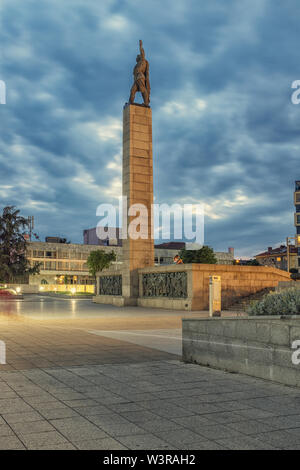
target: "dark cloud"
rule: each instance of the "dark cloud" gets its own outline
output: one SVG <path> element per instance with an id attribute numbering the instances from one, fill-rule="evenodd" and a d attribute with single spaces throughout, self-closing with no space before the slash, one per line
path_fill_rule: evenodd
<path id="1" fill-rule="evenodd" d="M 278 4 L 268 0 L 235 0 L 204 2 L 193 0 L 137 1 L 49 0 L 40 1 L 2 0 L 0 8 L 0 78 L 7 83 L 7 104 L 0 106 L 1 131 L 0 146 L 0 196 L 2 205 L 15 204 L 26 214 L 36 216 L 36 228 L 42 237 L 48 234 L 65 235 L 76 243 L 82 240 L 82 230 L 97 224 L 96 207 L 102 202 L 115 202 L 121 190 L 121 128 L 122 106 L 128 98 L 138 39 L 143 38 L 150 63 L 152 95 L 156 202 L 178 203 L 203 202 L 206 208 L 206 242 L 220 250 L 233 246 L 243 255 L 251 255 L 269 245 L 275 245 L 294 233 L 293 222 L 293 181 L 298 178 L 300 108 L 291 104 L 291 82 L 300 78 L 300 64 L 297 56 L 299 4 L 296 0 Z"/>

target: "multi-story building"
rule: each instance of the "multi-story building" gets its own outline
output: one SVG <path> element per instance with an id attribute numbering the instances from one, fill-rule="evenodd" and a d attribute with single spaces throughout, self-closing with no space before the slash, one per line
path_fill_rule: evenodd
<path id="1" fill-rule="evenodd" d="M 286 270 L 288 269 L 287 254 L 287 249 L 286 245 L 282 245 L 276 248 L 268 247 L 268 250 L 264 252 L 258 254 L 254 257 L 261 265 L 266 266 L 272 267 L 288 271 Z M 289 257 L 290 269 L 294 269 L 297 268 L 297 248 L 293 245 L 289 245 Z"/>
<path id="2" fill-rule="evenodd" d="M 47 282 L 49 284 L 91 284 L 95 281 L 90 277 L 86 262 L 90 252 L 99 249 L 109 252 L 113 250 L 116 254 L 116 263 L 122 263 L 122 247 L 114 245 L 104 245 L 98 246 L 94 244 L 74 244 L 51 242 L 27 242 L 27 256 L 31 265 L 40 264 L 40 272 L 38 275 L 30 276 L 29 281 L 32 284 L 42 284 Z M 174 257 L 182 247 L 178 248 L 171 243 L 155 248 L 155 256 L 154 263 L 159 265 L 166 264 L 172 264 Z"/>
<path id="3" fill-rule="evenodd" d="M 115 244 L 104 245 L 90 244 L 79 244 L 65 243 L 63 239 L 57 239 L 53 237 L 54 242 L 27 242 L 27 256 L 31 265 L 40 264 L 40 273 L 29 277 L 30 284 L 93 284 L 94 280 L 89 274 L 87 263 L 87 259 L 91 251 L 99 249 L 109 252 L 113 250 L 116 254 L 116 259 L 115 264 L 122 263 L 122 247 Z M 167 265 L 174 263 L 174 258 L 182 248 L 185 248 L 185 243 L 177 242 L 170 242 L 159 245 L 155 245 L 155 256 L 154 263 L 157 265 Z M 233 260 L 233 253 L 215 252 L 219 264 L 232 264 Z M 95 239 L 91 237 L 90 242 Z"/>
<path id="4" fill-rule="evenodd" d="M 29 277 L 30 284 L 39 284 L 43 283 L 54 284 L 64 283 L 73 284 L 92 284 L 93 280 L 89 275 L 88 267 L 86 263 L 89 253 L 97 248 L 93 245 L 88 245 L 45 242 L 27 242 L 27 256 L 31 265 L 40 264 L 40 274 Z M 120 253 L 116 248 L 117 261 L 119 261 Z M 102 249 L 110 251 L 107 247 L 101 247 Z"/>
<path id="5" fill-rule="evenodd" d="M 296 236 L 295 236 L 297 252 L 297 267 L 299 272 L 300 266 L 300 181 L 295 181 L 294 203 L 295 207 L 294 222 L 296 230 Z"/>

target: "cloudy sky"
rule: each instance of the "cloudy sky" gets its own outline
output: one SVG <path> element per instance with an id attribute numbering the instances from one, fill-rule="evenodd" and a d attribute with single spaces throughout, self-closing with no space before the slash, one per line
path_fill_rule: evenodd
<path id="1" fill-rule="evenodd" d="M 97 225 L 96 207 L 102 202 L 115 202 L 121 194 L 121 171 L 122 107 L 128 98 L 139 38 L 143 39 L 150 70 L 152 97 L 155 194 L 156 202 L 175 203 L 203 203 L 205 207 L 205 242 L 220 251 L 232 245 L 239 256 L 250 256 L 282 242 L 287 235 L 293 235 L 293 199 L 294 179 L 300 179 L 300 107 L 291 103 L 291 83 L 300 78 L 299 41 L 300 4 L 297 0 L 43 0 L 0 0 L 0 77 L 7 85 L 7 104 L 0 106 L 1 133 L 0 138 L 0 190 L 1 206 L 14 204 L 26 215 L 35 215 L 36 229 L 42 240 L 45 235 L 64 235 L 73 242 L 82 242 L 82 230 Z"/>

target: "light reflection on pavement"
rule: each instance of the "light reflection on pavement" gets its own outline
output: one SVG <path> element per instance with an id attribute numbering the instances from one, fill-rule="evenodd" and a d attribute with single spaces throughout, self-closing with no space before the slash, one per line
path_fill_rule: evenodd
<path id="1" fill-rule="evenodd" d="M 23 300 L 7 301 L 0 301 L 0 315 L 27 317 L 32 319 L 43 320 L 76 318 L 81 319 L 103 318 L 108 316 L 111 318 L 122 316 L 139 317 L 143 314 L 151 317 L 172 316 L 190 317 L 195 315 L 195 312 L 165 310 L 157 309 L 149 309 L 141 307 L 127 307 L 121 308 L 110 305 L 105 305 L 93 303 L 91 299 L 66 299 L 43 296 L 44 295 L 26 295 Z"/>

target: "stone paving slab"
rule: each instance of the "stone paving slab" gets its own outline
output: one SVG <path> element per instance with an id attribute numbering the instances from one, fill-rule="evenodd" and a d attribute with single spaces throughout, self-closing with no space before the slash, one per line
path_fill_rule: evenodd
<path id="1" fill-rule="evenodd" d="M 8 365 L 0 365 L 0 449 L 101 449 L 106 450 L 143 449 L 148 450 L 173 449 L 188 450 L 215 449 L 300 449 L 300 391 L 254 378 L 179 362 L 181 357 L 155 348 L 150 336 L 158 326 L 166 332 L 173 329 L 174 336 L 180 325 L 183 312 L 150 312 L 131 309 L 109 309 L 110 315 L 100 316 L 92 306 L 94 318 L 79 318 L 45 319 L 0 317 L 1 340 L 6 340 L 8 348 Z M 127 341 L 121 330 L 128 331 L 148 334 L 147 345 Z M 87 333 L 92 330 L 105 331 L 118 330 L 119 339 Z M 160 337 L 156 344 L 161 348 L 162 335 L 157 332 Z M 66 300 L 61 305 L 68 305 Z"/>
<path id="2" fill-rule="evenodd" d="M 16 389 L 17 398 L 0 399 L 0 448 L 57 449 L 170 449 L 287 449 L 300 448 L 300 407 L 299 392 L 295 389 L 242 376 L 213 370 L 195 365 L 187 365 L 174 359 L 136 364 L 94 365 L 61 368 L 58 373 L 57 368 L 40 370 L 0 372 L 0 384 L 3 389 Z M 177 392 L 177 382 L 172 379 L 178 374 L 182 383 L 192 388 L 196 383 L 200 391 L 188 398 L 168 397 L 168 390 Z M 154 397 L 153 392 L 139 392 L 129 396 L 133 387 L 127 385 L 141 375 L 145 378 L 137 386 L 146 383 L 161 387 L 160 396 Z M 254 398 L 231 400 L 237 389 L 245 387 Z M 105 399 L 111 394 L 118 398 L 118 403 L 106 403 Z M 214 388 L 214 401 L 210 402 L 210 394 L 201 394 L 209 388 Z M 222 392 L 222 384 L 226 385 L 226 393 Z M 30 389 L 34 395 L 26 395 Z"/>

